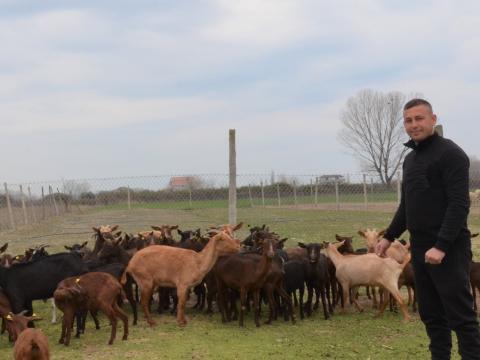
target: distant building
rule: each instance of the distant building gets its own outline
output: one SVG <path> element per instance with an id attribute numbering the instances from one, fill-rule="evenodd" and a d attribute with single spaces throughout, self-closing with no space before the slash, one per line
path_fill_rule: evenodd
<path id="1" fill-rule="evenodd" d="M 193 187 L 198 183 L 198 179 L 196 177 L 192 176 L 174 176 L 176 177 L 171 177 L 169 183 L 169 188 L 173 190 L 186 190 Z"/>
<path id="2" fill-rule="evenodd" d="M 324 175 L 317 177 L 317 180 L 319 184 L 333 183 L 337 182 L 340 183 L 344 183 L 345 181 L 345 179 L 343 175 L 335 174 L 331 174 L 329 175 Z"/>

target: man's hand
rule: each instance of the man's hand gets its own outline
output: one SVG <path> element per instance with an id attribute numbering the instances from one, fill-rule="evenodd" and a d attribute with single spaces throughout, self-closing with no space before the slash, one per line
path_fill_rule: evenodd
<path id="1" fill-rule="evenodd" d="M 390 247 L 391 243 L 389 240 L 382 238 L 377 244 L 375 247 L 375 252 L 378 256 L 382 257 L 386 257 L 386 250 Z"/>
<path id="2" fill-rule="evenodd" d="M 442 261 L 445 255 L 446 254 L 442 251 L 434 247 L 430 248 L 425 254 L 425 263 L 434 264 L 441 264 Z"/>

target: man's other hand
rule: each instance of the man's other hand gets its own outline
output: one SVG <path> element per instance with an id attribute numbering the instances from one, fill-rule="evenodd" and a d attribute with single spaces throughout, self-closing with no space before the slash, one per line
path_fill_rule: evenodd
<path id="1" fill-rule="evenodd" d="M 430 248 L 425 254 L 425 263 L 434 264 L 441 264 L 442 261 L 445 255 L 446 254 L 442 251 L 434 247 Z"/>

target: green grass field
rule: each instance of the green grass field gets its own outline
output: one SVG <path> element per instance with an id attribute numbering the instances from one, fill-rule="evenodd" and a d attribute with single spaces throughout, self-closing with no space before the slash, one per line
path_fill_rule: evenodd
<path id="1" fill-rule="evenodd" d="M 92 320 L 88 320 L 86 334 L 80 339 L 73 339 L 69 347 L 59 346 L 60 323 L 50 324 L 50 304 L 37 301 L 34 305 L 35 311 L 44 318 L 36 324 L 49 336 L 52 359 L 228 359 L 252 359 L 257 358 L 280 359 L 315 358 L 350 359 L 429 359 L 427 340 L 424 328 L 417 315 L 413 315 L 411 323 L 403 324 L 401 315 L 387 312 L 382 319 L 373 318 L 374 312 L 369 305 L 362 315 L 352 308 L 345 314 L 334 314 L 331 320 L 325 321 L 320 311 L 302 321 L 298 319 L 295 325 L 279 320 L 272 325 L 263 325 L 258 329 L 254 326 L 252 315 L 247 317 L 245 328 L 239 328 L 237 323 L 221 324 L 219 313 L 209 317 L 192 309 L 187 310 L 189 324 L 184 328 L 179 328 L 172 315 L 155 315 L 158 325 L 153 328 L 148 328 L 140 311 L 139 325 L 130 327 L 130 335 L 127 341 L 120 340 L 123 329 L 120 324 L 114 346 L 107 346 L 110 328 L 104 317 L 101 318 L 102 328 L 95 331 Z M 79 214 L 70 214 L 30 228 L 24 228 L 14 232 L 0 234 L 0 245 L 9 240 L 11 253 L 19 253 L 27 246 L 41 243 L 50 245 L 51 252 L 61 251 L 64 245 L 89 240 L 91 226 L 102 224 L 119 224 L 122 230 L 132 232 L 148 229 L 151 224 L 178 224 L 184 229 L 208 226 L 227 222 L 226 209 L 210 207 L 201 209 L 179 210 L 158 208 L 125 210 L 107 209 L 97 209 Z M 393 214 L 384 212 L 331 211 L 272 208 L 239 208 L 238 220 L 255 225 L 267 224 L 278 233 L 289 238 L 286 246 L 295 246 L 298 241 L 313 242 L 333 239 L 335 234 L 354 235 L 358 229 L 368 227 L 384 228 Z M 0 359 L 11 358 L 12 348 L 4 334 L 0 339 Z M 470 225 L 473 231 L 480 231 L 480 217 L 476 215 L 470 217 Z M 363 241 L 356 235 L 353 246 L 364 247 Z M 237 235 L 241 238 L 248 233 L 245 228 Z M 475 243 L 474 250 L 477 259 L 480 254 Z M 453 359 L 459 359 L 455 347 Z M 130 314 L 129 305 L 123 307 Z"/>

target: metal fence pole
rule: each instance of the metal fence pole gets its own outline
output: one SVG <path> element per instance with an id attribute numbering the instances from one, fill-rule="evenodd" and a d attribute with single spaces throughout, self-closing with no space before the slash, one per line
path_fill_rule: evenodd
<path id="1" fill-rule="evenodd" d="M 230 224 L 237 224 L 237 209 L 236 176 L 236 152 L 235 133 L 235 129 L 230 129 L 229 132 L 229 209 L 228 216 Z"/>
<path id="2" fill-rule="evenodd" d="M 367 187 L 366 178 L 366 174 L 363 174 L 363 185 L 364 203 L 364 209 L 367 210 L 368 208 L 368 200 Z"/>
<path id="3" fill-rule="evenodd" d="M 23 186 L 21 185 L 19 185 L 20 191 L 21 201 L 23 214 L 24 220 L 24 224 L 27 225 L 28 225 L 28 219 L 26 207 L 24 194 L 23 190 Z"/>
<path id="4" fill-rule="evenodd" d="M 193 208 L 192 195 L 192 188 L 193 187 L 189 186 L 189 204 L 190 208 Z"/>
<path id="5" fill-rule="evenodd" d="M 318 177 L 316 177 L 315 182 L 315 206 L 318 206 Z"/>
<path id="6" fill-rule="evenodd" d="M 127 189 L 127 204 L 128 210 L 131 210 L 131 197 L 130 188 L 128 184 Z"/>
<path id="7" fill-rule="evenodd" d="M 32 198 L 30 186 L 28 186 L 28 194 L 31 207 L 32 213 L 33 222 L 36 223 L 37 223 L 37 221 L 35 209 Z"/>
<path id="8" fill-rule="evenodd" d="M 4 185 L 6 198 L 8 211 L 9 215 L 10 224 L 12 229 L 15 230 L 16 230 L 15 222 L 14 220 L 12 208 L 9 194 L 7 184 L 5 181 Z"/>
<path id="9" fill-rule="evenodd" d="M 277 195 L 278 205 L 280 208 L 281 204 L 280 188 L 280 184 L 278 183 L 277 183 Z"/>
<path id="10" fill-rule="evenodd" d="M 336 210 L 338 211 L 340 209 L 339 194 L 339 188 L 338 181 L 339 180 L 335 179 L 335 188 L 336 204 Z"/>

